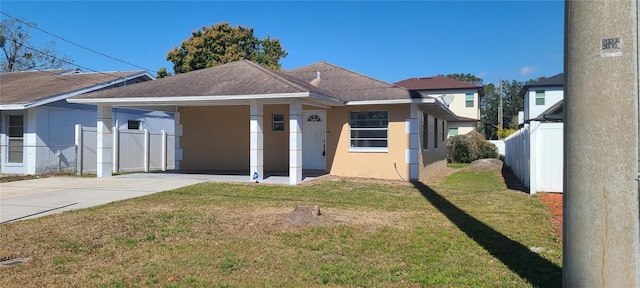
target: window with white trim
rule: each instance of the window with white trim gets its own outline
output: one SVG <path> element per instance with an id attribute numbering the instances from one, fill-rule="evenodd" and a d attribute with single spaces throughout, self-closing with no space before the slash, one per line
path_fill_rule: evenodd
<path id="1" fill-rule="evenodd" d="M 350 130 L 350 150 L 375 151 L 385 151 L 388 147 L 388 111 L 357 111 L 355 112 L 350 112 L 349 118 Z"/>
<path id="2" fill-rule="evenodd" d="M 474 93 L 466 93 L 465 96 L 465 107 L 474 107 Z"/>
<path id="3" fill-rule="evenodd" d="M 535 104 L 538 105 L 545 105 L 545 91 L 543 90 L 536 90 L 535 93 Z"/>
<path id="4" fill-rule="evenodd" d="M 448 137 L 452 137 L 458 135 L 458 129 L 457 127 L 455 128 L 449 128 L 448 135 Z"/>
<path id="5" fill-rule="evenodd" d="M 8 115 L 8 132 L 7 136 L 8 152 L 7 163 L 23 163 L 24 145 L 24 119 L 23 115 Z"/>
<path id="6" fill-rule="evenodd" d="M 284 131 L 285 129 L 285 123 L 284 114 L 272 114 L 272 131 Z"/>

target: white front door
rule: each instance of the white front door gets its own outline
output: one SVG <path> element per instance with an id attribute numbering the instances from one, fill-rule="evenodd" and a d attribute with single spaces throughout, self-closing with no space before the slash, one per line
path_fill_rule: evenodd
<path id="1" fill-rule="evenodd" d="M 326 166 L 326 112 L 322 110 L 312 111 L 303 111 L 303 119 L 302 139 L 303 137 L 302 153 L 303 157 L 302 164 L 303 169 L 312 169 L 325 170 Z"/>

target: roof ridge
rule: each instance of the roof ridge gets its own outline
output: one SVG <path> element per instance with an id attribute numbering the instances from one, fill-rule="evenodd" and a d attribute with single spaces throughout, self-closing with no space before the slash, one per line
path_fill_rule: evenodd
<path id="1" fill-rule="evenodd" d="M 396 82 L 394 84 L 412 80 L 434 80 L 437 78 L 443 78 L 451 81 L 472 85 L 476 88 L 480 88 L 483 86 L 470 82 L 461 80 L 448 77 L 445 75 L 440 74 L 432 76 L 416 77 L 407 78 Z M 460 89 L 458 88 L 443 88 L 446 89 Z"/>
<path id="2" fill-rule="evenodd" d="M 390 86 L 389 88 L 399 88 L 408 92 L 410 92 L 409 90 L 403 87 L 375 78 L 372 77 L 343 67 L 324 61 L 316 63 L 324 63 L 335 68 L 337 68 L 351 73 L 356 74 L 371 80 Z"/>
<path id="3" fill-rule="evenodd" d="M 300 69 L 314 65 L 322 63 L 330 65 L 333 65 L 328 62 L 323 60 L 324 61 L 320 61 L 312 63 L 302 66 L 286 70 L 286 71 L 290 71 Z"/>
<path id="4" fill-rule="evenodd" d="M 307 89 L 297 84 L 290 81 L 278 74 L 277 75 L 277 71 L 264 67 L 258 64 L 248 60 L 244 59 L 243 59 L 239 62 L 247 63 L 257 68 L 262 72 L 275 79 L 295 89 L 300 90 L 300 92 L 312 92 Z"/>

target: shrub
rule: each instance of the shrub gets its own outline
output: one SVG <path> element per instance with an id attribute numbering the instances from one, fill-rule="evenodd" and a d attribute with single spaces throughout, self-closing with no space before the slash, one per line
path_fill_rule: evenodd
<path id="1" fill-rule="evenodd" d="M 510 128 L 504 129 L 502 129 L 496 126 L 498 128 L 498 132 L 497 133 L 498 139 L 504 139 L 518 131 L 515 129 Z"/>
<path id="2" fill-rule="evenodd" d="M 474 131 L 467 134 L 454 136 L 448 139 L 447 147 L 448 153 L 447 160 L 451 163 L 470 163 L 478 159 L 491 158 L 498 158 L 498 150 L 496 146 L 488 141 L 479 133 Z"/>

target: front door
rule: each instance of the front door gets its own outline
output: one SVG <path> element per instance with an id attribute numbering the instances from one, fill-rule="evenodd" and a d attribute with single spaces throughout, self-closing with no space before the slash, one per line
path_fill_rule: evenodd
<path id="1" fill-rule="evenodd" d="M 302 164 L 303 169 L 310 169 L 325 170 L 326 166 L 326 123 L 326 112 L 321 110 L 313 111 L 303 111 L 303 116 L 302 139 L 303 137 L 302 153 L 303 157 Z"/>

